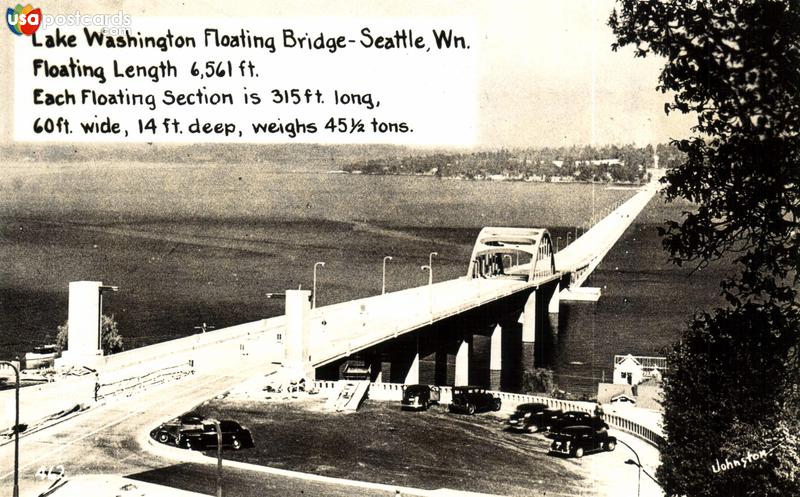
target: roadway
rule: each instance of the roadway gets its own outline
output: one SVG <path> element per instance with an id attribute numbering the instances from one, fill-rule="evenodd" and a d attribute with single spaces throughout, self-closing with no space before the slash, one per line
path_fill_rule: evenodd
<path id="1" fill-rule="evenodd" d="M 213 466 L 194 463 L 174 463 L 156 458 L 141 446 L 141 432 L 148 431 L 162 422 L 189 410 L 198 404 L 228 390 L 248 377 L 269 372 L 276 366 L 266 366 L 251 359 L 208 373 L 188 377 L 144 392 L 136 396 L 95 406 L 80 414 L 44 430 L 20 438 L 20 496 L 36 496 L 49 485 L 35 477 L 39 467 L 63 466 L 67 475 L 104 474 L 119 474 L 149 482 L 165 484 L 186 490 L 214 495 L 216 478 Z M 336 485 L 228 468 L 225 472 L 225 496 L 281 495 L 390 496 L 394 493 Z M 0 495 L 12 495 L 14 446 L 13 439 L 4 442 L 0 449 Z"/>

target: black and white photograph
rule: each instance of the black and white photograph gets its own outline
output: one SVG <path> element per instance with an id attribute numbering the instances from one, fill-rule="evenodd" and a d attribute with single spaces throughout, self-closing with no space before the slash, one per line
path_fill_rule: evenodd
<path id="1" fill-rule="evenodd" d="M 0 49 L 0 496 L 17 497 L 447 497 L 782 497 L 800 494 L 800 3 L 796 0 L 245 0 L 240 2 L 63 0 L 23 3 L 7 3 Z"/>

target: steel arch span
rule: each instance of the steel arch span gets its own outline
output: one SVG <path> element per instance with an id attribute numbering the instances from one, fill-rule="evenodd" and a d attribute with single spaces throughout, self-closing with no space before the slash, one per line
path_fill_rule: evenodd
<path id="1" fill-rule="evenodd" d="M 538 278 L 556 275 L 555 260 L 551 236 L 545 228 L 529 228 L 485 227 L 480 232 L 473 249 L 467 274 L 468 279 L 478 278 L 515 277 L 531 282 Z"/>

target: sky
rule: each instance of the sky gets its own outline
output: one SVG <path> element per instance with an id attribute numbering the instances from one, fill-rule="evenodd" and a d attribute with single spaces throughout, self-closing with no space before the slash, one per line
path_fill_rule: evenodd
<path id="1" fill-rule="evenodd" d="M 335 17 L 428 17 L 461 16 L 475 20 L 480 40 L 478 47 L 477 129 L 475 146 L 483 148 L 506 147 L 533 147 L 596 144 L 658 143 L 687 136 L 693 121 L 690 116 L 664 114 L 664 103 L 671 98 L 655 89 L 662 60 L 655 58 L 634 58 L 630 48 L 612 52 L 613 34 L 606 24 L 614 4 L 614 0 L 552 0 L 496 1 L 463 0 L 413 1 L 383 0 L 245 1 L 234 4 L 214 1 L 156 2 L 101 1 L 60 1 L 35 4 L 50 12 L 113 13 L 122 10 L 133 16 L 276 17 L 295 17 L 310 16 Z M 0 117 L 0 144 L 13 142 L 13 48 L 9 42 L 13 35 L 5 31 L 0 38 L 0 63 L 5 69 L 0 74 Z"/>

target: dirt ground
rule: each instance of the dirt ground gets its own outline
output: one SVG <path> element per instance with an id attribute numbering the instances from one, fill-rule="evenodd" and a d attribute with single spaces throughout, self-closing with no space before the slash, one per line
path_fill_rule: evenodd
<path id="1" fill-rule="evenodd" d="M 491 414 L 470 416 L 451 414 L 437 406 L 425 413 L 402 411 L 398 403 L 367 400 L 357 412 L 339 413 L 324 411 L 322 400 L 304 400 L 291 402 L 236 401 L 224 399 L 211 401 L 196 409 L 204 414 L 224 419 L 236 419 L 252 431 L 256 448 L 226 453 L 225 457 L 233 460 L 335 477 L 429 489 L 441 488 L 506 495 L 594 495 L 588 476 L 587 459 L 603 455 L 588 456 L 582 460 L 564 459 L 547 455 L 549 440 L 541 435 L 517 434 L 504 431 L 504 419 Z"/>

